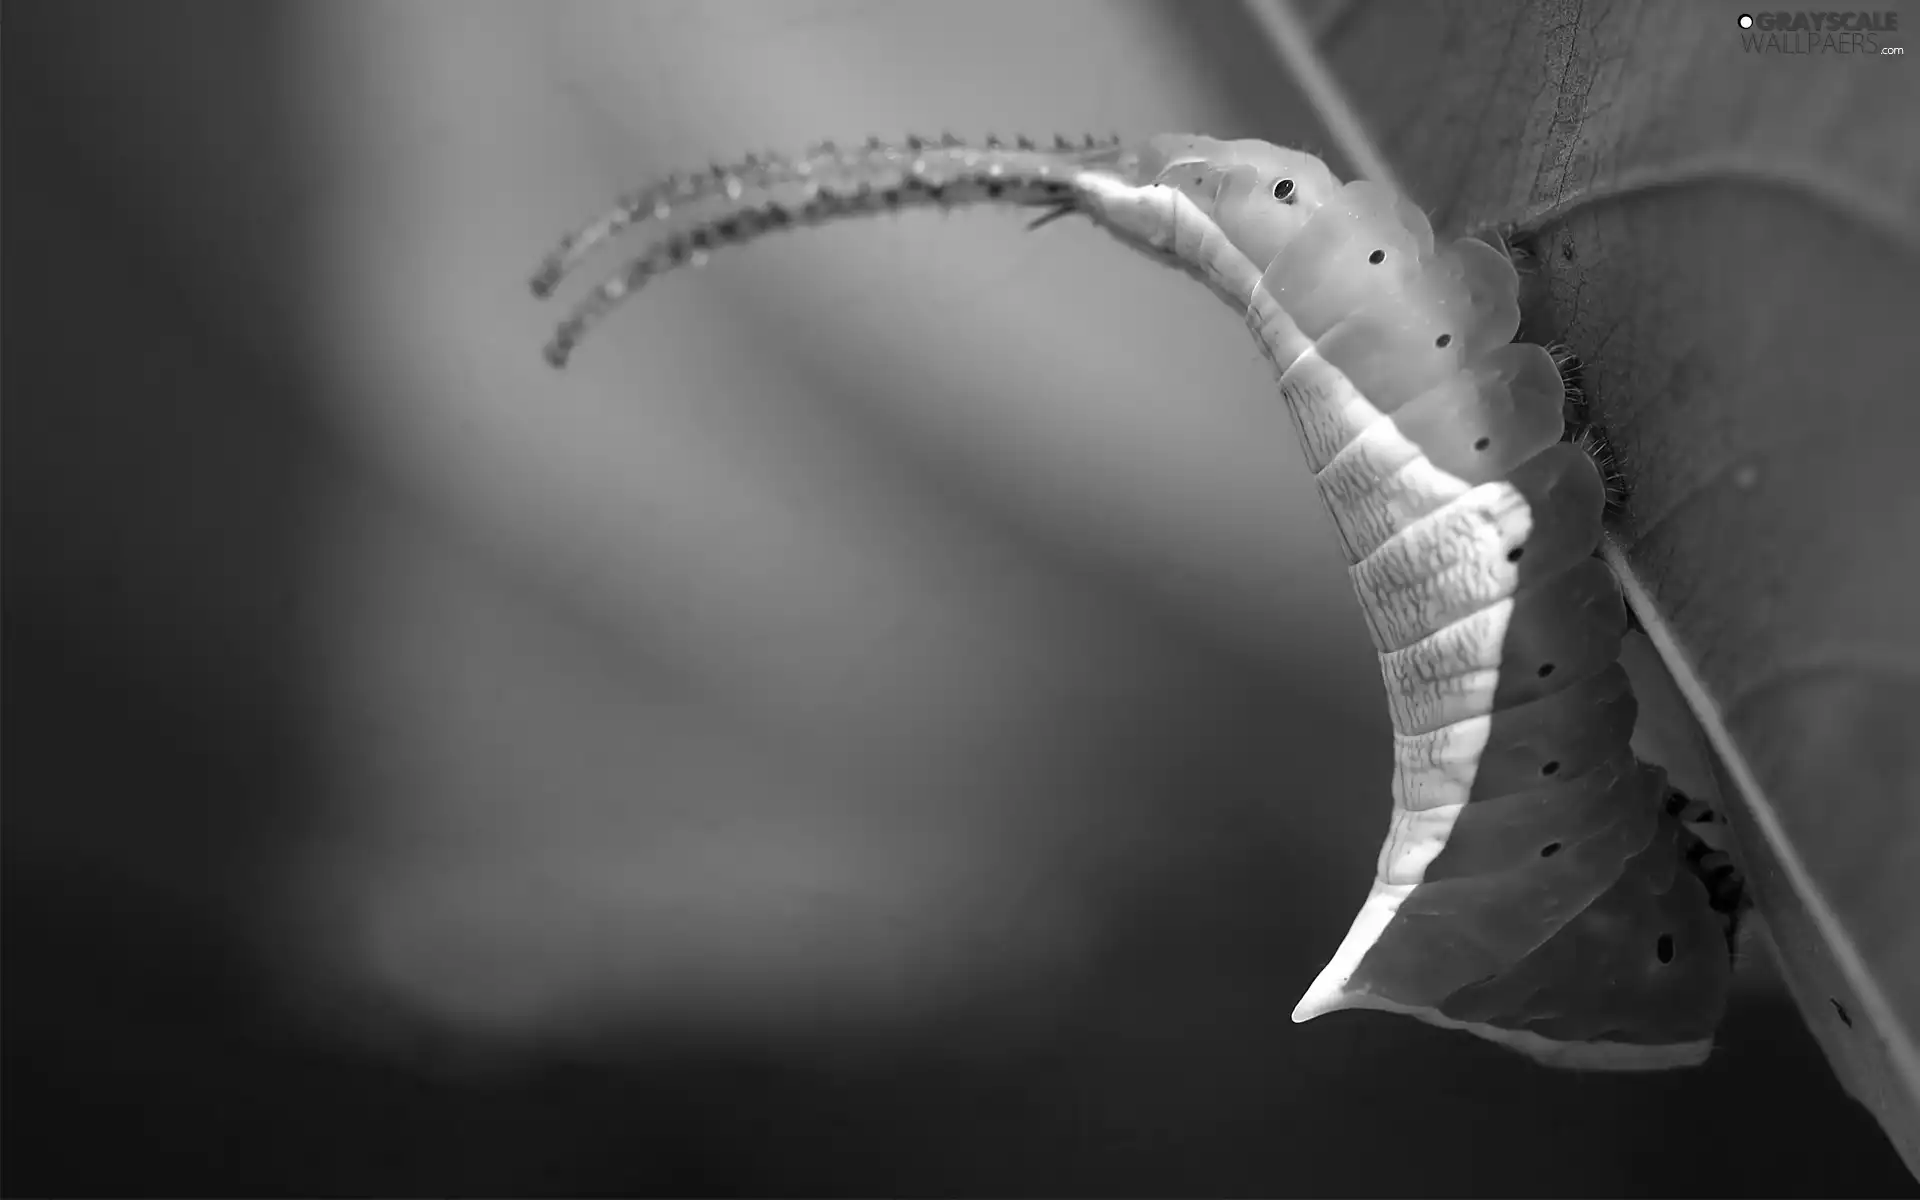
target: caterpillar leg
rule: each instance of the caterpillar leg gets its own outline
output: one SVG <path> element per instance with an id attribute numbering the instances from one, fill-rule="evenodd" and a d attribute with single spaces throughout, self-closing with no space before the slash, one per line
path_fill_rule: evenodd
<path id="1" fill-rule="evenodd" d="M 1729 949 L 1736 954 L 1742 922 L 1751 907 L 1745 879 L 1731 855 L 1725 819 L 1709 805 L 1669 785 L 1663 804 L 1664 812 L 1680 824 L 1686 848 L 1684 859 L 1689 869 L 1706 888 L 1710 905 L 1723 920 Z"/>

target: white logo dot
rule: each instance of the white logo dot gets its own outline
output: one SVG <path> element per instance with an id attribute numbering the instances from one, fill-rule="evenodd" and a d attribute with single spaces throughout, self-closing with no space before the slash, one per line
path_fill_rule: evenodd
<path id="1" fill-rule="evenodd" d="M 1752 16 L 1747 14 L 1741 14 L 1738 19 L 1739 27 L 1743 29 L 1750 29 L 1753 25 L 1754 21 Z"/>

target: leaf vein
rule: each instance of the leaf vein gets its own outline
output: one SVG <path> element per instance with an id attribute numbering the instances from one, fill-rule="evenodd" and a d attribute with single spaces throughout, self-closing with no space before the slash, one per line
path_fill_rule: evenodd
<path id="1" fill-rule="evenodd" d="M 1584 211 L 1656 192 L 1728 184 L 1745 184 L 1782 190 L 1802 197 L 1868 227 L 1909 256 L 1920 257 L 1920 217 L 1862 184 L 1840 177 L 1830 170 L 1812 170 L 1778 162 L 1758 162 L 1739 156 L 1708 155 L 1689 161 L 1631 168 L 1612 179 L 1525 209 L 1518 217 L 1484 224 L 1468 230 L 1468 236 L 1479 236 L 1498 228 L 1513 235 L 1536 235 Z"/>

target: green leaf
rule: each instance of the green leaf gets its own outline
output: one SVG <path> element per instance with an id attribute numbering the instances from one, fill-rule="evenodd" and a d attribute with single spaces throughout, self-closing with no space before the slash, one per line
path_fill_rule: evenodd
<path id="1" fill-rule="evenodd" d="M 1377 3 L 1324 8 L 1314 21 L 1321 64 L 1350 85 L 1351 104 L 1301 78 L 1350 164 L 1375 174 L 1360 126 L 1376 132 L 1379 156 L 1441 228 L 1502 232 L 1537 248 L 1541 270 L 1527 336 L 1567 341 L 1586 363 L 1586 381 L 1633 492 L 1609 551 L 1634 606 L 1719 756 L 1738 846 L 1795 999 L 1844 1085 L 1874 1113 L 1917 1175 L 1920 1168 L 1920 718 L 1920 404 L 1920 61 L 1870 52 L 1912 37 L 1912 31 L 1878 32 L 1796 53 L 1749 52 L 1731 5 L 1461 1 L 1418 6 Z M 1258 2 L 1251 6 L 1296 66 L 1313 41 Z"/>

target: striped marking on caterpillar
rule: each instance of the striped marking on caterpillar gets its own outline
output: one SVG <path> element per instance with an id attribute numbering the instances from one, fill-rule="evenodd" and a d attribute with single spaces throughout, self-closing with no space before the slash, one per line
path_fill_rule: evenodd
<path id="1" fill-rule="evenodd" d="M 1270 363 L 1343 548 L 1380 661 L 1395 731 L 1391 818 L 1372 887 L 1344 940 L 1294 1011 L 1296 1022 L 1344 1008 L 1381 1008 L 1485 1037 L 1553 1066 L 1626 1070 L 1687 1066 L 1705 1059 L 1726 1000 L 1741 899 L 1738 873 L 1708 809 L 1671 790 L 1660 767 L 1637 759 L 1630 745 L 1639 709 L 1619 657 L 1630 621 L 1614 576 L 1597 554 L 1604 514 L 1626 500 L 1605 434 L 1591 421 L 1573 356 L 1514 340 L 1520 318 L 1515 258 L 1478 240 L 1437 241 L 1424 213 L 1380 183 L 1339 181 L 1317 157 L 1256 141 L 1165 134 L 1128 147 L 1116 139 L 968 146 L 951 137 L 814 149 L 795 159 L 752 158 L 636 191 L 552 251 L 532 283 L 542 297 L 615 233 L 647 227 L 654 237 L 561 322 L 546 353 L 559 367 L 589 330 L 653 277 L 769 231 L 914 205 L 1015 204 L 1045 210 L 1034 224 L 1083 213 L 1129 246 L 1197 277 L 1242 314 Z"/>

